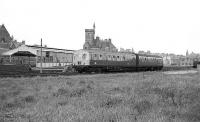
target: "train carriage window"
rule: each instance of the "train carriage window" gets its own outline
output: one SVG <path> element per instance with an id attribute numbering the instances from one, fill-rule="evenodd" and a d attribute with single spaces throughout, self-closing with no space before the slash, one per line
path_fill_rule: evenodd
<path id="1" fill-rule="evenodd" d="M 142 57 L 142 62 L 145 62 L 145 57 Z"/>
<path id="2" fill-rule="evenodd" d="M 111 60 L 111 56 L 109 54 L 108 56 L 108 60 Z"/>
<path id="3" fill-rule="evenodd" d="M 116 59 L 115 55 L 114 57 L 113 55 L 113 61 L 117 60 Z"/>
<path id="4" fill-rule="evenodd" d="M 99 60 L 102 60 L 102 55 L 100 53 L 99 58 Z"/>
<path id="5" fill-rule="evenodd" d="M 105 54 L 103 54 L 103 60 L 108 60 L 108 56 Z"/>
<path id="6" fill-rule="evenodd" d="M 83 54 L 82 57 L 83 60 L 87 59 L 86 58 L 86 54 Z"/>
<path id="7" fill-rule="evenodd" d="M 118 55 L 117 57 L 117 61 L 120 61 L 120 57 Z"/>
<path id="8" fill-rule="evenodd" d="M 94 54 L 95 59 L 97 56 L 97 54 Z"/>
<path id="9" fill-rule="evenodd" d="M 135 60 L 136 60 L 136 59 L 135 55 L 132 55 L 132 59 Z"/>
<path id="10" fill-rule="evenodd" d="M 94 60 L 98 60 L 98 54 L 94 54 Z"/>
<path id="11" fill-rule="evenodd" d="M 89 54 L 90 58 L 90 60 L 93 60 L 92 54 Z"/>
<path id="12" fill-rule="evenodd" d="M 126 56 L 123 56 L 123 60 L 124 62 L 126 58 L 124 57 Z"/>

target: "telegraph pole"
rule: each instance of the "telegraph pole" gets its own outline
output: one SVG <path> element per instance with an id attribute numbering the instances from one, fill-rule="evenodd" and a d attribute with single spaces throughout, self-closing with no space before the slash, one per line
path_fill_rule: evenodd
<path id="1" fill-rule="evenodd" d="M 40 60 L 40 73 L 42 73 L 42 37 L 41 39 L 41 50 L 40 55 L 41 53 Z"/>

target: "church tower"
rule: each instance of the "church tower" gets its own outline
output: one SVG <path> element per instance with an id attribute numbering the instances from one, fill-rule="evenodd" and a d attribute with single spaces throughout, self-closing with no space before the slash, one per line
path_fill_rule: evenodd
<path id="1" fill-rule="evenodd" d="M 95 24 L 94 22 L 93 29 L 85 29 L 85 43 L 83 47 L 83 49 L 90 49 L 90 48 L 93 44 L 95 42 L 93 42 L 95 38 Z"/>
<path id="2" fill-rule="evenodd" d="M 189 55 L 188 49 L 186 52 L 186 57 L 190 56 Z"/>

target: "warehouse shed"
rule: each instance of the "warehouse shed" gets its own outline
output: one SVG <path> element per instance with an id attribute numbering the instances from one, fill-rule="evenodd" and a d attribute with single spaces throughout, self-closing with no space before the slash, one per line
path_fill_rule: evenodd
<path id="1" fill-rule="evenodd" d="M 7 51 L 2 54 L 4 57 L 3 61 L 4 63 L 19 64 L 28 64 L 32 66 L 33 67 L 40 67 L 42 61 L 42 67 L 62 67 L 67 65 L 71 65 L 73 61 L 73 50 L 60 49 L 56 48 L 42 47 L 42 58 L 41 55 L 41 46 L 22 45 L 21 46 L 12 50 Z"/>

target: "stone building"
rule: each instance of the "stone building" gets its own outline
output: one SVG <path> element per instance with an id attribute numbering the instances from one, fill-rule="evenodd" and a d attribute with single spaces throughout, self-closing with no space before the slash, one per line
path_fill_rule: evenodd
<path id="1" fill-rule="evenodd" d="M 0 48 L 1 52 L 3 50 L 8 50 L 13 49 L 20 46 L 21 45 L 25 44 L 25 41 L 20 42 L 16 42 L 18 41 L 14 40 L 13 36 L 12 38 L 9 33 L 5 27 L 3 23 L 1 26 L 0 24 Z"/>
<path id="2" fill-rule="evenodd" d="M 95 23 L 93 26 L 93 29 L 85 29 L 85 42 L 83 46 L 83 49 L 99 49 L 104 51 L 108 51 L 115 52 L 117 51 L 117 48 L 112 44 L 111 39 L 103 39 L 105 40 L 99 39 L 101 38 L 97 36 L 96 38 L 95 35 Z"/>

